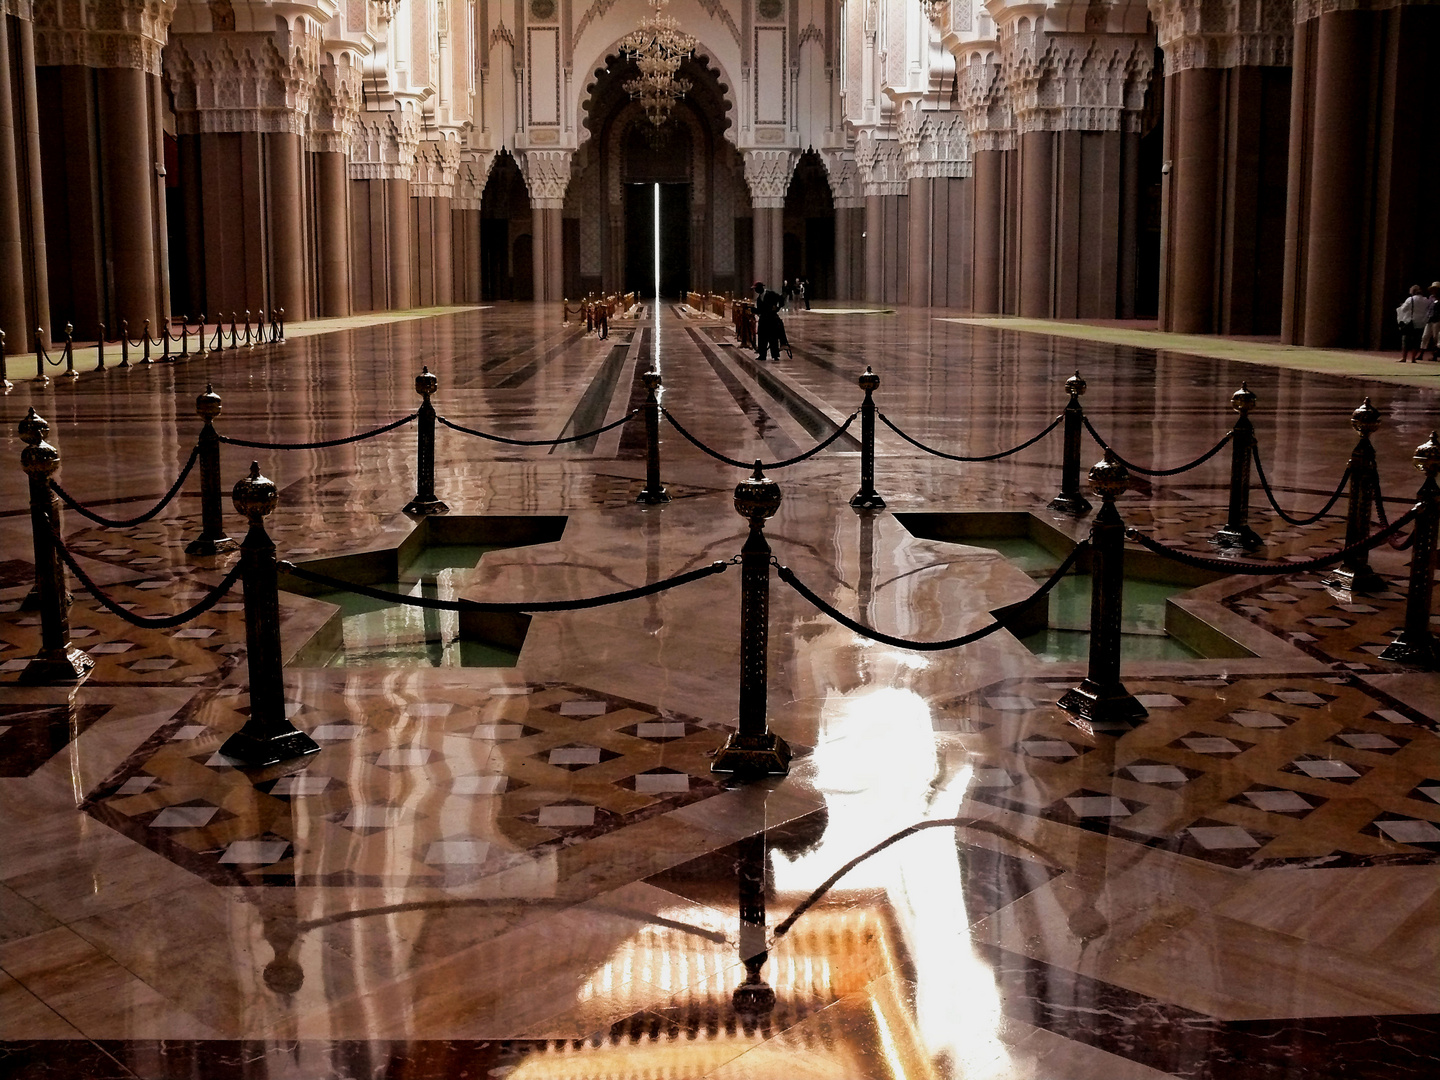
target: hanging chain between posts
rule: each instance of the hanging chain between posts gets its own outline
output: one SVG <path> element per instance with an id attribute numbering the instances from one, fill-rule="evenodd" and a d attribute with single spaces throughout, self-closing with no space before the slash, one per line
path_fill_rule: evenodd
<path id="1" fill-rule="evenodd" d="M 378 589 L 307 570 L 288 562 L 281 561 L 277 564 L 283 572 L 306 581 L 380 601 L 433 610 L 460 612 L 528 613 L 584 610 L 645 597 L 722 572 L 732 565 L 731 561 L 717 561 L 705 567 L 643 586 L 594 597 L 572 600 L 521 602 L 492 602 L 442 599 L 411 596 Z"/>
<path id="2" fill-rule="evenodd" d="M 453 422 L 436 413 L 435 421 L 459 433 L 502 444 L 528 447 L 551 446 L 579 442 L 602 435 L 628 422 L 641 412 L 637 407 L 618 419 L 595 430 L 576 435 L 549 439 L 532 440 L 516 439 L 497 435 L 470 428 Z"/>
<path id="3" fill-rule="evenodd" d="M 136 615 L 104 593 L 100 589 L 78 564 L 61 537 L 52 530 L 52 538 L 63 560 L 82 585 L 99 604 L 113 614 L 134 625 L 146 629 L 161 630 L 177 627 L 205 613 L 227 594 L 241 576 L 241 562 L 237 562 L 224 579 L 191 608 L 175 615 L 155 618 Z"/>
<path id="4" fill-rule="evenodd" d="M 1119 455 L 1110 444 L 1106 442 L 1094 427 L 1087 416 L 1082 416 L 1083 423 L 1090 435 L 1102 449 L 1110 450 L 1118 461 L 1131 471 L 1145 476 L 1162 477 L 1174 476 L 1191 470 L 1207 462 L 1222 450 L 1233 438 L 1233 430 L 1228 432 L 1211 448 L 1197 458 L 1183 465 L 1168 469 L 1149 469 L 1133 463 Z"/>
<path id="5" fill-rule="evenodd" d="M 1064 420 L 1064 413 L 1060 414 L 1043 430 L 1031 438 L 1012 448 L 988 455 L 974 456 L 956 455 L 937 450 L 922 443 L 903 431 L 882 412 L 877 410 L 877 415 L 881 421 L 902 439 L 929 454 L 948 460 L 960 462 L 977 463 L 999 460 L 1013 455 L 1030 447 L 1050 434 Z"/>
<path id="6" fill-rule="evenodd" d="M 860 413 L 853 411 L 832 434 L 807 451 L 790 458 L 773 462 L 759 462 L 761 469 L 766 472 L 796 464 L 816 455 L 831 445 L 845 433 Z M 711 448 L 702 442 L 681 425 L 670 412 L 662 407 L 661 413 L 680 435 L 708 456 L 734 467 L 750 470 L 755 467 L 756 461 L 743 461 L 729 457 Z"/>
<path id="7" fill-rule="evenodd" d="M 1377 470 L 1371 477 L 1371 493 L 1377 516 L 1382 527 L 1388 527 L 1389 521 L 1384 505 L 1384 498 Z M 1387 540 L 1387 545 L 1394 550 L 1406 550 L 1413 546 L 1414 540 L 1414 532 L 1402 539 L 1392 537 Z"/>
<path id="8" fill-rule="evenodd" d="M 1316 523 L 1331 510 L 1344 493 L 1353 471 L 1348 464 L 1336 489 L 1322 508 L 1314 514 L 1305 518 L 1297 518 L 1286 512 L 1277 501 L 1265 473 L 1257 445 L 1251 449 L 1256 471 L 1267 500 L 1278 515 L 1286 522 L 1294 526 L 1306 526 Z"/>
<path id="9" fill-rule="evenodd" d="M 1323 556 L 1305 560 L 1281 563 L 1215 559 L 1195 555 L 1183 550 L 1172 548 L 1132 528 L 1126 529 L 1126 537 L 1155 553 L 1189 566 L 1231 574 L 1265 576 L 1321 569 L 1343 560 L 1352 555 L 1368 551 L 1385 543 L 1402 528 L 1418 516 L 1422 508 L 1418 503 L 1405 514 L 1381 530 L 1363 540 Z"/>
<path id="10" fill-rule="evenodd" d="M 145 523 L 156 516 L 176 497 L 198 458 L 199 448 L 198 444 L 192 448 L 188 459 L 172 486 L 156 505 L 141 515 L 128 519 L 111 519 L 88 509 L 66 491 L 54 480 L 50 480 L 50 487 L 71 509 L 92 521 L 109 528 L 128 528 Z"/>
<path id="11" fill-rule="evenodd" d="M 943 651 L 973 643 L 1007 626 L 1007 617 L 1026 608 L 1046 596 L 1073 567 L 1081 552 L 1090 547 L 1090 541 L 1086 539 L 1079 542 L 1063 562 L 1037 590 L 1024 600 L 997 609 L 991 614 L 1000 616 L 985 626 L 959 637 L 936 642 L 920 642 L 893 636 L 866 626 L 840 612 L 822 599 L 807 586 L 787 567 L 777 565 L 777 576 L 819 610 L 852 631 L 872 640 L 894 647 L 917 651 Z"/>
<path id="12" fill-rule="evenodd" d="M 403 417 L 380 427 L 353 435 L 330 440 L 302 443 L 275 443 L 234 438 L 216 433 L 220 442 L 241 447 L 271 450 L 315 450 L 335 447 L 355 443 L 390 432 L 416 419 L 419 412 L 413 412 Z"/>

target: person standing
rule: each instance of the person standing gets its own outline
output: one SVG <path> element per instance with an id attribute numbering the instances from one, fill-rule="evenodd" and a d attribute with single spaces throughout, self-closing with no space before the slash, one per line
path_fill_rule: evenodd
<path id="1" fill-rule="evenodd" d="M 1428 293 L 1430 304 L 1430 312 L 1422 334 L 1419 350 L 1419 354 L 1422 359 L 1427 348 L 1430 352 L 1432 361 L 1440 361 L 1440 281 L 1433 282 Z"/>
<path id="2" fill-rule="evenodd" d="M 1419 357 L 1421 336 L 1430 318 L 1432 303 L 1417 284 L 1411 287 L 1410 294 L 1396 310 L 1397 324 L 1401 336 L 1402 354 L 1399 362 L 1417 362 Z"/>
<path id="3" fill-rule="evenodd" d="M 784 337 L 784 326 L 779 314 L 782 303 L 782 296 L 773 290 L 765 290 L 762 283 L 757 282 L 755 286 L 757 295 L 756 308 L 758 319 L 757 348 L 757 358 L 764 359 L 767 351 L 772 352 L 774 361 L 779 362 L 781 344 Z"/>

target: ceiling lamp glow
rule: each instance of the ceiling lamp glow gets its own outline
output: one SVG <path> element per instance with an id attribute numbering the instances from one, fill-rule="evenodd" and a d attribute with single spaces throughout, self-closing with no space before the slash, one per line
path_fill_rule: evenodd
<path id="1" fill-rule="evenodd" d="M 649 121 L 658 128 L 666 123 L 676 102 L 692 88 L 691 82 L 676 75 L 683 60 L 695 51 L 696 39 L 681 30 L 677 20 L 663 13 L 670 0 L 647 0 L 651 11 L 620 43 L 620 52 L 633 58 L 641 75 L 626 82 L 623 87 L 632 98 L 639 100 Z"/>

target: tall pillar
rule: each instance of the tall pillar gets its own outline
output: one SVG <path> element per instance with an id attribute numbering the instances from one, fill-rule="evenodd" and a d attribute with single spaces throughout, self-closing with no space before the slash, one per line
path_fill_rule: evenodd
<path id="1" fill-rule="evenodd" d="M 467 240 L 466 248 L 467 256 L 465 264 L 466 278 L 466 299 L 468 303 L 479 303 L 482 298 L 481 269 L 480 253 L 481 249 L 481 213 L 478 207 L 464 211 Z"/>
<path id="2" fill-rule="evenodd" d="M 1369 95 L 1356 92 L 1369 81 L 1372 15 L 1361 11 L 1333 11 L 1320 17 L 1315 62 L 1318 75 L 1314 87 L 1306 268 L 1307 291 L 1302 336 L 1304 345 L 1330 347 L 1359 343 L 1363 308 L 1357 301 L 1366 291 L 1365 215 L 1356 211 L 1366 203 L 1366 183 L 1370 165 L 1366 142 L 1369 125 Z"/>
<path id="3" fill-rule="evenodd" d="M 1284 275 L 1284 184 L 1289 126 L 1290 67 L 1294 38 L 1290 0 L 1248 0 L 1252 14 L 1233 25 L 1215 19 L 1214 0 L 1152 0 L 1151 9 L 1165 55 L 1163 156 L 1168 166 L 1162 177 L 1160 328 L 1179 333 L 1271 334 L 1280 328 L 1281 285 Z"/>
<path id="4" fill-rule="evenodd" d="M 408 178 L 388 178 L 383 181 L 385 204 L 387 273 L 389 289 L 388 304 L 389 310 L 405 310 L 415 306 L 412 285 L 412 244 L 410 182 Z"/>
<path id="5" fill-rule="evenodd" d="M 307 317 L 304 259 L 305 243 L 303 185 L 301 163 L 301 136 L 289 133 L 271 133 L 266 136 L 268 180 L 268 203 L 270 226 L 270 273 L 269 308 L 284 308 L 287 321 L 294 322 Z"/>
<path id="6" fill-rule="evenodd" d="M 790 150 L 747 150 L 744 154 L 745 175 L 750 191 L 754 217 L 754 280 L 763 281 L 767 287 L 779 291 L 784 275 L 783 246 L 783 217 L 785 200 L 799 155 Z"/>
<path id="7" fill-rule="evenodd" d="M 152 190 L 155 159 L 150 137 L 150 116 L 146 73 L 139 69 L 100 69 L 96 97 L 100 138 L 102 142 L 102 188 L 110 241 L 109 249 L 114 298 L 113 320 L 128 320 L 132 327 L 140 327 L 146 319 L 159 320 Z"/>
<path id="8" fill-rule="evenodd" d="M 869 303 L 883 303 L 883 256 L 884 244 L 883 197 L 878 194 L 867 192 L 865 196 L 864 262 L 864 300 Z"/>
<path id="9" fill-rule="evenodd" d="M 1054 134 L 1044 130 L 1024 132 L 1019 139 L 1020 174 L 1020 252 L 1019 313 L 1022 317 L 1047 318 L 1052 315 L 1054 179 Z"/>
<path id="10" fill-rule="evenodd" d="M 434 303 L 441 306 L 449 306 L 456 302 L 455 292 L 453 238 L 451 200 L 449 196 L 437 195 L 434 199 Z"/>
<path id="11" fill-rule="evenodd" d="M 537 302 L 559 301 L 563 299 L 564 266 L 563 261 L 563 200 L 532 200 L 533 228 L 533 265 L 534 297 Z"/>
<path id="12" fill-rule="evenodd" d="M 325 317 L 348 316 L 352 311 L 349 183 L 347 155 L 337 150 L 313 153 L 317 192 L 315 201 L 318 256 L 318 315 Z"/>
<path id="13" fill-rule="evenodd" d="M 48 344 L 50 323 L 48 273 L 45 234 L 33 24 L 28 17 L 5 15 L 0 20 L 4 30 L 0 49 L 0 161 L 0 279 L 0 328 L 7 334 L 7 348 L 13 351 L 32 350 L 36 327 Z"/>
<path id="14" fill-rule="evenodd" d="M 908 187 L 908 303 L 921 308 L 931 306 L 932 278 L 931 264 L 933 192 L 935 180 L 919 175 L 910 179 Z"/>
<path id="15" fill-rule="evenodd" d="M 1001 312 L 1002 243 L 1005 212 L 1002 153 L 998 149 L 976 150 L 973 160 L 974 192 L 974 281 L 971 304 L 975 313 L 996 314 Z"/>
<path id="16" fill-rule="evenodd" d="M 34 328 L 28 312 L 26 283 L 29 270 L 22 224 L 22 193 L 28 194 L 28 185 L 22 184 L 19 165 L 18 143 L 24 132 L 23 112 L 18 117 L 12 87 L 16 81 L 11 50 L 10 16 L 0 15 L 0 82 L 0 327 L 6 335 L 8 349 L 13 352 L 25 350 Z"/>

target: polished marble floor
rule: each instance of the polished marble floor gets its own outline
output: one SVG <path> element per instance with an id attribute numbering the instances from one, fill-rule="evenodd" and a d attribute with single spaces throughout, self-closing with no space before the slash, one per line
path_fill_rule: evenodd
<path id="1" fill-rule="evenodd" d="M 336 634 L 335 607 L 308 595 L 281 595 L 288 711 L 321 753 L 255 773 L 219 751 L 249 713 L 243 610 L 238 592 L 176 631 L 136 630 L 74 586 L 73 638 L 97 663 L 80 687 L 21 685 L 40 627 L 23 602 L 33 573 L 17 421 L 31 405 L 50 422 L 67 492 L 112 518 L 140 514 L 168 489 L 199 431 L 191 402 L 209 381 L 223 397 L 222 434 L 272 442 L 326 441 L 388 423 L 418 406 L 412 380 L 423 364 L 440 378 L 436 409 L 455 424 L 522 440 L 586 434 L 645 401 L 640 374 L 659 362 L 665 407 L 699 440 L 737 460 L 791 458 L 831 435 L 859 405 L 856 375 L 873 365 L 882 413 L 919 442 L 962 456 L 1005 450 L 1044 429 L 1065 402 L 1064 379 L 1081 369 L 1091 421 L 1129 460 L 1161 468 L 1197 457 L 1229 427 L 1228 396 L 1247 380 L 1266 471 L 1292 517 L 1324 504 L 1355 440 L 1347 416 L 1369 394 L 1386 418 L 1375 440 L 1388 510 L 1402 514 L 1420 481 L 1408 458 L 1440 419 L 1438 390 L 944 320 L 941 312 L 795 314 L 786 325 L 794 354 L 764 365 L 736 347 L 726 323 L 669 304 L 614 323 L 604 342 L 531 305 L 502 305 L 295 336 L 285 345 L 18 386 L 5 397 L 0 534 L 0 1071 L 5 1078 L 651 1077 L 1227 1078 L 1432 1077 L 1440 1065 L 1440 677 L 1378 658 L 1403 620 L 1407 553 L 1382 548 L 1372 559 L 1385 587 L 1363 596 L 1334 591 L 1313 571 L 1195 581 L 1171 599 L 1177 634 L 1203 627 L 1201 658 L 1127 662 L 1124 677 L 1150 717 L 1121 735 L 1082 732 L 1053 704 L 1084 664 L 1041 660 L 1005 631 L 953 652 L 921 653 L 868 642 L 772 581 L 769 722 L 797 752 L 789 777 L 736 785 L 708 768 L 738 710 L 739 573 L 726 572 L 626 604 L 533 616 L 514 666 L 448 666 L 396 621 L 385 644 L 414 663 L 333 668 L 312 659 Z M 778 559 L 836 608 L 889 633 L 926 641 L 962 635 L 1037 585 L 1020 561 L 915 524 L 923 513 L 982 532 L 1003 517 L 1068 543 L 1089 526 L 1046 508 L 1059 486 L 1058 434 L 1011 458 L 965 465 L 926 455 L 881 425 L 876 479 L 886 510 L 852 511 L 859 475 L 858 424 L 815 457 L 774 471 L 785 500 L 766 530 Z M 470 599 L 530 601 L 594 596 L 693 570 L 736 554 L 746 534 L 730 494 L 744 474 L 662 428 L 662 477 L 673 501 L 644 508 L 644 429 L 637 422 L 551 449 L 492 443 L 440 428 L 436 485 L 454 520 L 563 516 L 560 538 L 488 550 L 465 582 Z M 224 449 L 226 487 L 257 457 L 281 490 L 270 528 L 283 558 L 352 569 L 397 551 L 418 525 L 399 511 L 415 492 L 413 426 L 369 440 L 310 451 Z M 196 478 L 154 521 L 119 530 L 65 515 L 66 540 L 107 593 L 144 615 L 182 611 L 222 578 L 235 556 L 187 557 L 200 520 Z M 1225 454 L 1188 474 L 1138 482 L 1119 502 L 1128 523 L 1198 552 L 1225 518 Z M 1345 530 L 1338 510 L 1303 528 L 1282 522 L 1255 489 L 1252 522 L 1280 562 L 1333 550 Z M 781 935 L 785 918 L 835 872 L 895 832 L 938 820 L 851 868 Z"/>

